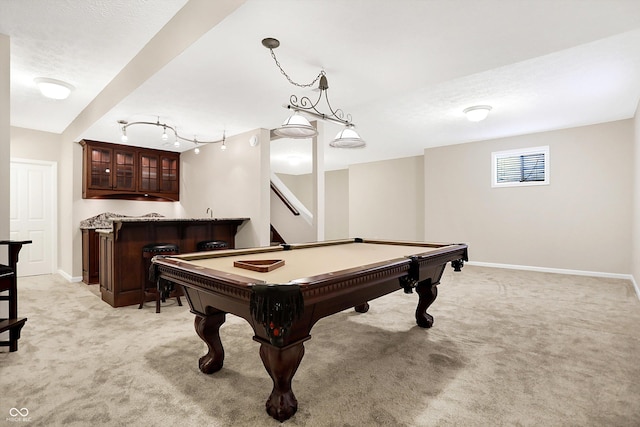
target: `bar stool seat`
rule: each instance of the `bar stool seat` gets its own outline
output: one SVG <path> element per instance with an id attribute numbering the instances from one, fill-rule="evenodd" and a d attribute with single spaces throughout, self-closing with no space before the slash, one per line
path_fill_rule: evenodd
<path id="1" fill-rule="evenodd" d="M 181 287 L 161 278 L 157 284 L 151 280 L 149 271 L 151 266 L 151 259 L 157 255 L 174 255 L 179 253 L 179 249 L 178 245 L 169 243 L 152 243 L 144 246 L 142 251 L 144 274 L 144 278 L 141 291 L 141 301 L 138 308 L 141 309 L 146 301 L 149 295 L 154 295 L 156 303 L 156 313 L 160 313 L 161 302 L 165 302 L 167 298 L 175 297 L 179 306 L 183 306 L 180 297 L 183 295 Z"/>
<path id="2" fill-rule="evenodd" d="M 228 248 L 229 246 L 227 242 L 220 240 L 210 240 L 206 241 L 201 241 L 197 243 L 197 251 L 208 251 L 224 249 Z"/>
<path id="3" fill-rule="evenodd" d="M 172 254 L 176 254 L 180 251 L 178 245 L 169 243 L 151 243 L 153 244 L 148 244 L 143 247 L 143 253 L 153 253 L 154 255 L 159 254 L 165 254 L 167 255 Z"/>

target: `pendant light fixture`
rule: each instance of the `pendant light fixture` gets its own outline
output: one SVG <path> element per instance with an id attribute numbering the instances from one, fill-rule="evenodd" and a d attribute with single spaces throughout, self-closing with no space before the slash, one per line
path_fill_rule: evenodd
<path id="1" fill-rule="evenodd" d="M 313 87 L 317 82 L 320 93 L 315 103 L 306 96 L 299 98 L 295 95 L 290 95 L 289 104 L 284 107 L 295 111 L 287 118 L 281 127 L 273 130 L 276 135 L 289 138 L 308 138 L 317 135 L 317 131 L 300 112 L 325 121 L 337 123 L 346 126 L 329 145 L 338 148 L 349 148 L 364 147 L 366 144 L 354 129 L 354 125 L 350 114 L 346 114 L 340 109 L 333 110 L 328 98 L 328 81 L 324 69 L 318 75 L 311 83 L 301 84 L 294 82 L 284 70 L 277 59 L 274 50 L 281 44 L 276 38 L 266 38 L 261 41 L 263 46 L 269 49 L 276 65 L 291 84 L 302 88 Z M 323 95 L 330 113 L 323 113 L 316 108 L 323 97 Z"/>

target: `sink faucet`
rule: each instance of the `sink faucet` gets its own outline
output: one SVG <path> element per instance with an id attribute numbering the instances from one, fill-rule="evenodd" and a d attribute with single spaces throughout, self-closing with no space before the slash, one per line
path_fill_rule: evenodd
<path id="1" fill-rule="evenodd" d="M 211 218 L 213 218 L 213 210 L 211 208 L 207 208 L 206 213 L 209 213 Z"/>

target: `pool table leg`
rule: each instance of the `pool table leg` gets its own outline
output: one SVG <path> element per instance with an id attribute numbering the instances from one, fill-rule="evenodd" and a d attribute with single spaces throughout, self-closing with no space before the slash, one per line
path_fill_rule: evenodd
<path id="1" fill-rule="evenodd" d="M 304 346 L 302 341 L 281 348 L 265 343 L 261 343 L 260 354 L 263 363 L 273 382 L 273 389 L 269 397 L 266 402 L 266 412 L 281 423 L 294 415 L 297 410 L 297 400 L 291 388 L 292 379 L 301 361 L 304 354 Z"/>
<path id="2" fill-rule="evenodd" d="M 415 289 L 419 296 L 419 300 L 415 315 L 418 326 L 425 328 L 430 328 L 433 324 L 434 320 L 432 316 L 427 313 L 428 308 L 435 300 L 437 296 L 437 287 L 431 283 L 431 278 L 418 283 Z"/>
<path id="3" fill-rule="evenodd" d="M 361 313 L 366 313 L 369 309 L 370 307 L 367 301 L 365 303 L 358 305 L 355 306 L 354 309 L 356 312 Z"/>
<path id="4" fill-rule="evenodd" d="M 207 374 L 211 374 L 218 371 L 222 368 L 224 359 L 224 350 L 220 338 L 219 331 L 220 327 L 225 321 L 226 312 L 216 312 L 204 316 L 196 315 L 194 323 L 196 331 L 199 336 L 208 346 L 208 353 L 199 359 L 199 367 L 202 372 Z"/>

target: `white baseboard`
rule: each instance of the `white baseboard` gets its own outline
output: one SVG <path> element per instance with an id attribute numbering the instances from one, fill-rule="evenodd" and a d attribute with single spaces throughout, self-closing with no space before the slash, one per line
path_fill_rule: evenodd
<path id="1" fill-rule="evenodd" d="M 576 270 L 539 267 L 493 263 L 479 262 L 472 261 L 464 263 L 468 265 L 494 268 L 498 268 L 520 270 L 543 272 L 562 274 L 597 277 L 611 278 L 627 280 L 631 281 L 636 293 L 636 295 L 640 300 L 640 289 L 635 281 L 634 277 L 630 274 L 609 273 L 603 272 Z"/>
<path id="2" fill-rule="evenodd" d="M 59 276 L 60 275 L 69 282 L 73 283 L 82 281 L 82 276 L 78 276 L 74 277 L 70 275 L 64 271 L 60 269 L 58 271 Z"/>
<path id="3" fill-rule="evenodd" d="M 630 279 L 635 290 L 637 296 L 640 301 L 640 289 L 638 285 L 633 276 L 634 275 L 629 276 L 631 277 Z"/>

